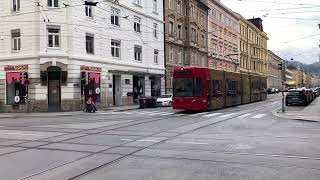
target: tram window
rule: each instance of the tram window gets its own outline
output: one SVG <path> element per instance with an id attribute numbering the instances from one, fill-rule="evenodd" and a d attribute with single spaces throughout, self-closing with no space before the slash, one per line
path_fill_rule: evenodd
<path id="1" fill-rule="evenodd" d="M 195 97 L 199 97 L 202 96 L 202 83 L 200 78 L 195 78 L 194 81 L 194 95 Z"/>
<path id="2" fill-rule="evenodd" d="M 213 97 L 217 97 L 222 96 L 222 81 L 220 80 L 212 80 L 212 91 L 213 91 L 212 95 Z"/>
<path id="3" fill-rule="evenodd" d="M 179 97 L 192 97 L 193 95 L 193 79 L 191 78 L 178 78 L 174 80 L 174 96 Z"/>

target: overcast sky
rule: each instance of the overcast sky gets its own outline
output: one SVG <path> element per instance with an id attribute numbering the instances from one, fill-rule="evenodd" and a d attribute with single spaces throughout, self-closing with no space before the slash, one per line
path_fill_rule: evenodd
<path id="1" fill-rule="evenodd" d="M 221 2 L 234 11 L 240 13 L 246 18 L 261 17 L 263 20 L 264 31 L 269 35 L 268 48 L 281 57 L 288 60 L 292 58 L 297 61 L 309 64 L 319 61 L 320 51 L 319 45 L 320 43 L 320 30 L 318 24 L 320 24 L 320 0 L 246 0 L 221 0 Z"/>

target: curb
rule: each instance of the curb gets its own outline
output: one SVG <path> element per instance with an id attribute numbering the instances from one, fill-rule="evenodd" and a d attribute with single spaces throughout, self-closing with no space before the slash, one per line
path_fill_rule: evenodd
<path id="1" fill-rule="evenodd" d="M 72 112 L 61 112 L 61 114 L 53 114 L 49 113 L 37 114 L 31 114 L 33 113 L 27 114 L 28 113 L 19 114 L 9 115 L 11 114 L 1 116 L 0 114 L 0 119 L 10 118 L 14 119 L 19 118 L 30 118 L 35 117 L 33 118 L 50 117 L 67 117 L 79 115 L 85 115 L 90 114 L 82 111 L 74 111 Z M 105 109 L 97 112 L 121 112 L 131 110 L 140 109 L 138 108 L 129 108 L 125 109 L 118 110 L 114 109 Z M 100 114 L 96 114 L 94 115 L 98 115 Z"/>
<path id="2" fill-rule="evenodd" d="M 315 120 L 305 119 L 304 117 L 300 116 L 294 116 L 286 115 L 282 114 L 282 111 L 281 113 L 277 112 L 282 108 L 279 108 L 274 110 L 273 109 L 272 113 L 274 116 L 286 119 L 293 120 L 301 121 L 314 122 L 320 122 Z"/>

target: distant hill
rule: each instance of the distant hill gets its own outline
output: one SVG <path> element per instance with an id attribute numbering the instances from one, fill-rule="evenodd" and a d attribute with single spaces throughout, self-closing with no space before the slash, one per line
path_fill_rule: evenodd
<path id="1" fill-rule="evenodd" d="M 315 75 L 320 76 L 320 63 L 306 64 L 296 61 L 287 61 L 287 67 L 290 69 L 296 69 L 300 67 L 300 68 L 304 68 L 302 69 L 307 73 Z"/>

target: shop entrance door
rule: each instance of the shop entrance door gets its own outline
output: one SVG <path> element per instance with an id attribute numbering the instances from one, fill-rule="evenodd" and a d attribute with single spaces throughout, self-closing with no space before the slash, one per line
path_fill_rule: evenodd
<path id="1" fill-rule="evenodd" d="M 121 84 L 121 76 L 119 75 L 113 75 L 113 94 L 114 106 L 121 106 L 122 104 L 122 99 Z"/>
<path id="2" fill-rule="evenodd" d="M 61 111 L 61 86 L 60 82 L 61 76 L 61 69 L 57 67 L 49 67 L 47 73 L 48 71 L 48 111 L 50 112 Z"/>

